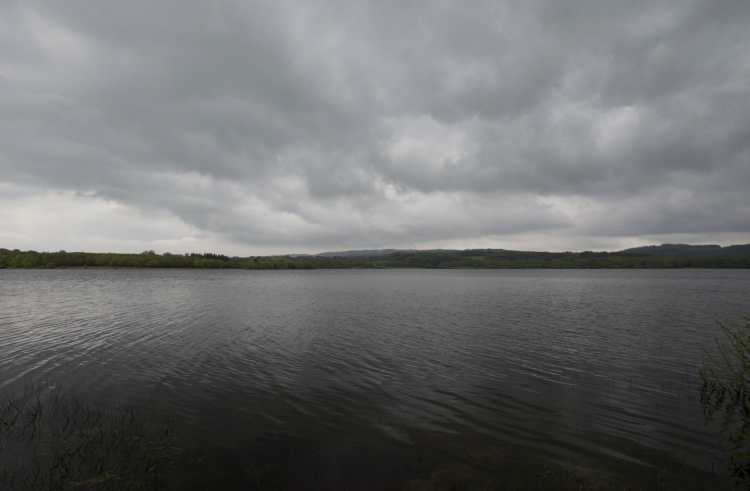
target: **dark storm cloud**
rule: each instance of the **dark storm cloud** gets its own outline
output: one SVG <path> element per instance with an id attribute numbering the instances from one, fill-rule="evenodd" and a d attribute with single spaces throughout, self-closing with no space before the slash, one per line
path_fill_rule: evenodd
<path id="1" fill-rule="evenodd" d="M 0 5 L 0 161 L 4 183 L 84 193 L 149 212 L 167 212 L 196 227 L 246 244 L 366 247 L 528 233 L 631 237 L 672 234 L 745 233 L 750 229 L 748 187 L 750 171 L 750 4 L 744 1 L 558 2 L 327 2 L 122 2 L 115 4 L 32 1 Z"/>

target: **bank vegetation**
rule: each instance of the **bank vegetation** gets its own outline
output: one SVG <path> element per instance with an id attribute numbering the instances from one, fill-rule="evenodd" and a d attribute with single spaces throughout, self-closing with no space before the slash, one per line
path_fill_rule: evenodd
<path id="1" fill-rule="evenodd" d="M 210 253 L 170 254 L 157 254 L 151 251 L 135 254 L 71 252 L 43 252 L 0 249 L 0 268 L 52 269 L 61 268 L 169 268 L 286 270 L 290 269 L 415 268 L 440 269 L 668 269 L 691 268 L 750 268 L 750 256 L 704 257 L 677 257 L 640 253 L 616 252 L 564 252 L 558 253 L 498 250 L 433 251 L 427 252 L 418 251 L 396 252 L 386 255 L 358 257 L 332 257 L 314 256 L 292 257 L 232 257 Z"/>

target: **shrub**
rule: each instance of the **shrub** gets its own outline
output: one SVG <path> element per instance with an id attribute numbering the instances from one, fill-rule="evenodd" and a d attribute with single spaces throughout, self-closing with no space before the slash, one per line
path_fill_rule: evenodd
<path id="1" fill-rule="evenodd" d="M 721 433 L 727 436 L 732 446 L 730 453 L 730 470 L 739 482 L 745 482 L 750 489 L 750 449 L 746 448 L 750 440 L 750 316 L 743 316 L 746 325 L 734 324 L 734 330 L 717 321 L 729 344 L 721 343 L 718 338 L 714 338 L 718 354 L 712 355 L 705 345 L 701 346 L 702 356 L 702 365 L 699 374 L 703 382 L 701 389 L 701 401 L 704 407 L 704 415 L 707 422 L 713 420 L 716 415 L 722 416 Z"/>

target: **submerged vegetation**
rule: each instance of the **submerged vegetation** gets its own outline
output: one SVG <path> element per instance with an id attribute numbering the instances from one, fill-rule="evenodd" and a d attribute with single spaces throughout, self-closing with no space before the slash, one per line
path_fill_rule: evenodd
<path id="1" fill-rule="evenodd" d="M 664 459 L 654 451 L 653 466 L 645 466 L 610 456 L 590 454 L 582 461 L 562 461 L 544 450 L 505 442 L 501 447 L 474 432 L 462 433 L 413 430 L 414 445 L 384 446 L 365 441 L 351 443 L 292 440 L 261 440 L 237 450 L 199 446 L 176 440 L 173 427 L 153 409 L 146 410 L 128 406 L 110 407 L 84 404 L 64 395 L 58 388 L 45 390 L 28 388 L 20 394 L 7 393 L 0 403 L 0 490 L 174 490 L 243 489 L 274 490 L 314 489 L 393 489 L 405 491 L 494 490 L 691 490 L 726 489 L 726 482 L 683 462 Z"/>
<path id="2" fill-rule="evenodd" d="M 730 451 L 730 470 L 740 483 L 745 483 L 750 490 L 750 316 L 744 316 L 745 325 L 735 324 L 733 329 L 725 326 L 717 321 L 727 340 L 723 343 L 715 338 L 715 350 L 702 346 L 703 365 L 699 373 L 703 383 L 701 390 L 701 400 L 704 406 L 704 414 L 707 421 L 711 421 L 718 416 L 721 421 L 721 434 L 727 437 L 732 447 Z"/>
<path id="3" fill-rule="evenodd" d="M 208 253 L 175 254 L 165 253 L 160 255 L 151 250 L 138 254 L 67 252 L 43 252 L 0 249 L 0 268 L 52 269 L 61 268 L 190 268 L 213 269 L 342 269 L 365 268 L 492 269 L 663 269 L 686 268 L 750 268 L 750 256 L 686 257 L 674 257 L 642 253 L 620 252 L 599 252 L 561 253 L 491 250 L 440 251 L 399 251 L 384 255 L 356 257 L 352 256 L 340 257 L 315 256 L 293 257 L 229 257 L 224 255 Z"/>
<path id="4" fill-rule="evenodd" d="M 172 426 L 168 421 L 159 421 L 155 412 L 126 406 L 115 407 L 91 406 L 65 396 L 59 388 L 44 389 L 27 386 L 20 394 L 9 392 L 0 402 L 0 489 L 17 490 L 120 489 L 140 490 L 157 488 L 173 461 L 174 454 Z"/>

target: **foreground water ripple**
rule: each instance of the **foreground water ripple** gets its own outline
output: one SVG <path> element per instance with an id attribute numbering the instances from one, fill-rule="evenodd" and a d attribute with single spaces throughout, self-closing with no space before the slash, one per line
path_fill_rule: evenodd
<path id="1" fill-rule="evenodd" d="M 381 433 L 400 442 L 410 442 L 409 429 L 480 432 L 497 440 L 536 445 L 567 455 L 578 450 L 613 455 L 635 462 L 643 449 L 680 449 L 698 462 L 716 447 L 716 436 L 695 421 L 701 416 L 695 375 L 700 362 L 699 345 L 716 335 L 715 319 L 733 323 L 748 312 L 749 273 L 740 270 L 610 271 L 316 271 L 65 270 L 33 271 L 1 270 L 0 275 L 0 387 L 8 389 L 30 380 L 56 380 L 90 401 L 140 403 L 155 401 L 192 429 L 195 439 L 227 446 L 272 434 L 333 436 Z"/>

